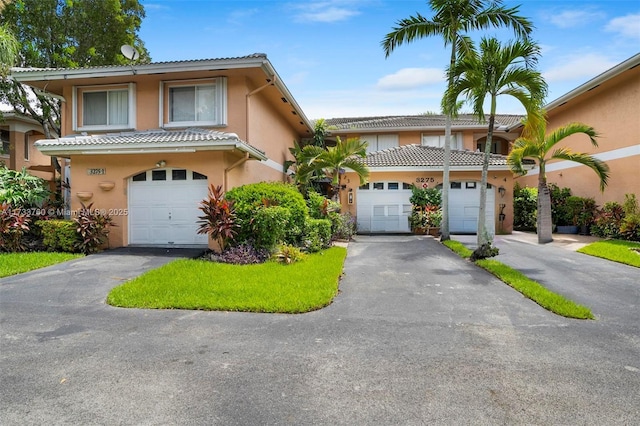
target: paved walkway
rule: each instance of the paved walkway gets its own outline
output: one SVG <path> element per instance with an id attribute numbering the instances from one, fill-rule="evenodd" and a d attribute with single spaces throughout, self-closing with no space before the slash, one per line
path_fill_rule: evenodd
<path id="1" fill-rule="evenodd" d="M 340 291 L 332 306 L 300 316 L 198 311 L 117 309 L 103 303 L 108 291 L 124 279 L 170 260 L 170 252 L 157 257 L 141 253 L 107 253 L 0 280 L 0 423 L 4 425 L 65 424 L 315 425 L 592 424 L 640 424 L 640 325 L 603 315 L 596 321 L 569 320 L 549 313 L 474 265 L 462 259 L 429 236 L 359 236 L 350 244 Z M 594 290 L 604 297 L 610 290 L 607 282 Z M 623 310 L 630 300 L 620 300 Z"/>

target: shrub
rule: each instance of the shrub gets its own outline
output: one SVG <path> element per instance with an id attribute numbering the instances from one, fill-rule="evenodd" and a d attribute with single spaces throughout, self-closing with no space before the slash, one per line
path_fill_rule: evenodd
<path id="1" fill-rule="evenodd" d="M 329 215 L 332 225 L 332 240 L 351 240 L 356 233 L 357 229 L 357 224 L 355 219 L 349 212 L 341 214 L 335 213 Z"/>
<path id="2" fill-rule="evenodd" d="M 623 238 L 633 241 L 640 241 L 640 209 L 635 194 L 625 194 L 625 201 L 622 208 L 625 214 L 625 216 L 621 224 L 620 233 Z"/>
<path id="3" fill-rule="evenodd" d="M 42 179 L 34 176 L 28 173 L 24 167 L 21 171 L 10 170 L 5 166 L 0 166 L 0 203 L 6 203 L 11 205 L 15 208 L 27 208 L 41 205 L 49 197 L 50 193 L 47 183 Z"/>
<path id="4" fill-rule="evenodd" d="M 297 247 L 290 245 L 280 245 L 277 252 L 273 255 L 273 259 L 282 263 L 287 264 L 291 264 L 303 260 L 305 256 L 303 252 Z"/>
<path id="5" fill-rule="evenodd" d="M 308 215 L 308 207 L 303 197 L 294 185 L 277 182 L 264 182 L 245 185 L 231 189 L 226 194 L 226 199 L 234 201 L 237 220 L 240 227 L 236 241 L 241 242 L 246 241 L 254 237 L 255 228 L 252 224 L 258 210 L 264 207 L 279 206 L 288 210 L 290 215 L 285 234 L 284 241 L 288 243 L 294 244 L 300 241 L 304 227 L 305 219 Z"/>
<path id="6" fill-rule="evenodd" d="M 315 219 L 309 218 L 305 223 L 305 233 L 303 238 L 304 248 L 310 252 L 316 252 L 321 250 L 330 246 L 332 233 L 331 228 L 331 222 L 326 219 Z"/>
<path id="7" fill-rule="evenodd" d="M 552 220 L 553 224 L 559 225 L 570 224 L 570 218 L 565 207 L 567 198 L 571 196 L 571 192 L 570 188 L 561 188 L 551 182 L 548 186 L 550 194 Z"/>
<path id="8" fill-rule="evenodd" d="M 26 247 L 23 240 L 23 236 L 30 230 L 30 217 L 19 209 L 14 209 L 9 203 L 2 203 L 0 206 L 0 251 L 12 252 L 25 251 Z"/>
<path id="9" fill-rule="evenodd" d="M 526 187 L 522 188 L 517 182 L 514 187 L 514 199 L 513 203 L 514 213 L 514 229 L 522 231 L 532 231 L 536 229 L 537 209 L 537 200 L 538 190 L 534 187 Z"/>
<path id="10" fill-rule="evenodd" d="M 618 239 L 623 237 L 620 234 L 620 230 L 624 216 L 624 211 L 622 205 L 616 202 L 607 202 L 601 209 L 597 211 L 595 220 L 590 230 L 591 234 L 603 238 L 609 238 Z"/>
<path id="11" fill-rule="evenodd" d="M 107 240 L 110 229 L 110 226 L 114 226 L 112 218 L 108 215 L 101 212 L 102 211 L 92 209 L 93 203 L 86 206 L 81 203 L 81 207 L 78 211 L 77 216 L 73 218 L 78 233 L 80 238 L 75 247 L 81 252 L 85 254 L 89 254 L 99 251 L 100 246 L 104 244 Z"/>
<path id="12" fill-rule="evenodd" d="M 474 262 L 478 260 L 484 259 L 496 256 L 499 254 L 499 250 L 497 247 L 493 247 L 490 243 L 484 243 L 479 247 L 474 250 L 469 259 Z"/>
<path id="13" fill-rule="evenodd" d="M 41 220 L 35 223 L 41 231 L 43 239 L 43 244 L 48 251 L 60 251 L 72 253 L 77 250 L 77 244 L 80 243 L 76 225 L 72 220 Z"/>
<path id="14" fill-rule="evenodd" d="M 257 248 L 250 242 L 246 242 L 238 245 L 229 247 L 223 252 L 217 256 L 217 260 L 221 262 L 235 264 L 256 264 L 265 262 L 269 258 L 270 254 L 268 250 Z"/>
<path id="15" fill-rule="evenodd" d="M 422 188 L 412 185 L 411 190 L 412 190 L 412 194 L 410 198 L 410 202 L 415 206 L 419 206 L 423 207 L 428 205 L 437 206 L 441 206 L 442 198 L 442 194 L 440 189 L 426 187 Z"/>
<path id="16" fill-rule="evenodd" d="M 199 217 L 197 234 L 208 234 L 219 246 L 222 252 L 229 242 L 234 240 L 239 226 L 236 222 L 236 216 L 234 208 L 234 202 L 231 200 L 226 200 L 221 186 L 214 187 L 212 184 L 209 189 L 209 193 L 208 198 L 202 201 L 199 208 L 205 215 Z"/>
<path id="17" fill-rule="evenodd" d="M 284 241 L 291 216 L 290 212 L 287 208 L 279 206 L 272 206 L 270 207 L 261 207 L 256 211 L 251 224 L 252 232 L 255 239 L 256 246 L 260 248 L 264 248 L 270 251 L 274 249 L 276 245 Z"/>
<path id="18" fill-rule="evenodd" d="M 316 219 L 324 219 L 330 216 L 334 213 L 340 212 L 341 207 L 339 203 L 331 200 L 322 195 L 321 195 L 314 191 L 309 191 L 307 195 L 307 203 L 309 211 L 309 217 Z"/>

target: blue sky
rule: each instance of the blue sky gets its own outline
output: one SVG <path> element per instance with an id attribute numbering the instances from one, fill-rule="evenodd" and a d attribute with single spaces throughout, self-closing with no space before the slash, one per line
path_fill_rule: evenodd
<path id="1" fill-rule="evenodd" d="M 398 20 L 419 13 L 430 18 L 432 14 L 426 0 L 310 0 L 302 1 L 140 0 L 147 13 L 139 32 L 154 62 L 244 56 L 255 52 L 265 53 L 309 119 L 363 116 L 418 114 L 438 111 L 444 87 L 444 68 L 448 61 L 449 51 L 438 37 L 423 39 L 399 47 L 386 59 L 380 43 Z M 539 66 L 549 86 L 548 103 L 640 51 L 640 3 L 636 0 L 570 1 L 523 0 L 503 2 L 508 6 L 520 5 L 521 14 L 529 18 L 536 28 L 532 36 L 543 48 Z M 498 99 L 498 111 L 504 113 L 523 113 L 522 109 L 510 99 Z M 513 37 L 508 30 L 491 30 L 486 33 L 506 41 Z M 477 40 L 482 34 L 469 34 Z"/>

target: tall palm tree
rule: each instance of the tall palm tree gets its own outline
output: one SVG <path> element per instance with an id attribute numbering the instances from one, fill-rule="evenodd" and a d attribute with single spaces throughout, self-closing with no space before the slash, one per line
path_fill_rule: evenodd
<path id="1" fill-rule="evenodd" d="M 541 74 L 534 69 L 540 53 L 539 45 L 529 40 L 518 40 L 503 46 L 496 38 L 482 38 L 479 54 L 472 50 L 455 64 L 453 70 L 448 70 L 454 77 L 455 81 L 448 89 L 443 100 L 445 107 L 456 104 L 460 95 L 465 96 L 467 101 L 472 104 L 474 113 L 481 121 L 485 121 L 484 105 L 488 99 L 490 106 L 488 129 L 483 160 L 477 234 L 477 246 L 493 241 L 486 229 L 486 203 L 488 172 L 498 97 L 504 95 L 514 97 L 524 106 L 529 117 L 536 118 L 547 92 L 547 86 Z"/>
<path id="2" fill-rule="evenodd" d="M 434 13 L 433 19 L 429 19 L 418 13 L 414 16 L 398 21 L 392 32 L 388 33 L 381 43 L 387 58 L 394 49 L 404 43 L 409 43 L 419 39 L 434 36 L 442 36 L 445 46 L 451 45 L 451 51 L 449 69 L 453 68 L 456 62 L 458 51 L 464 52 L 469 49 L 470 40 L 463 35 L 468 31 L 503 26 L 511 27 L 518 37 L 527 38 L 533 28 L 531 22 L 527 19 L 518 15 L 519 7 L 508 8 L 504 7 L 501 0 L 429 0 L 429 4 Z M 451 154 L 450 150 L 451 130 L 451 110 L 445 110 L 446 117 L 445 126 L 445 143 L 443 173 L 443 219 L 441 229 L 441 239 L 446 240 L 450 239 L 449 230 L 448 195 L 449 187 L 449 174 Z M 449 73 L 447 78 L 449 87 L 454 83 L 453 75 Z"/>
<path id="3" fill-rule="evenodd" d="M 564 138 L 576 134 L 584 134 L 589 137 L 592 146 L 599 147 L 596 139 L 598 135 L 594 128 L 582 123 L 574 122 L 558 128 L 547 135 L 547 120 L 534 120 L 526 123 L 522 135 L 514 142 L 512 150 L 508 157 L 508 162 L 513 172 L 521 176 L 528 173 L 523 164 L 523 159 L 531 159 L 535 161 L 539 169 L 538 182 L 538 196 L 537 225 L 538 243 L 547 243 L 553 241 L 552 234 L 551 203 L 549 190 L 547 186 L 546 165 L 549 160 L 563 160 L 576 162 L 592 169 L 597 175 L 600 181 L 600 190 L 604 191 L 609 179 L 609 168 L 607 164 L 593 156 L 585 153 L 574 152 L 567 148 L 556 147 Z"/>

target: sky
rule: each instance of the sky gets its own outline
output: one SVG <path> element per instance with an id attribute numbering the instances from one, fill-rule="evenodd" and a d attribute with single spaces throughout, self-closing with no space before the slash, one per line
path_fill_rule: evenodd
<path id="1" fill-rule="evenodd" d="M 380 43 L 399 20 L 420 14 L 428 18 L 434 16 L 426 0 L 272 0 L 250 1 L 192 0 L 140 0 L 146 12 L 139 34 L 154 62 L 237 57 L 264 52 L 308 119 L 396 115 L 409 115 L 440 111 L 440 100 L 445 87 L 444 72 L 450 53 L 440 37 L 423 38 L 397 47 L 387 59 Z M 542 54 L 538 66 L 549 86 L 548 103 L 610 68 L 640 52 L 640 0 L 569 1 L 522 0 L 503 2 L 508 7 L 520 6 L 520 14 L 530 19 L 535 27 L 532 37 L 540 46 Z M 510 98 L 498 98 L 498 112 L 506 114 L 521 114 L 525 110 Z M 477 41 L 482 36 L 494 36 L 505 42 L 514 38 L 509 30 L 499 29 L 468 34 Z"/>

